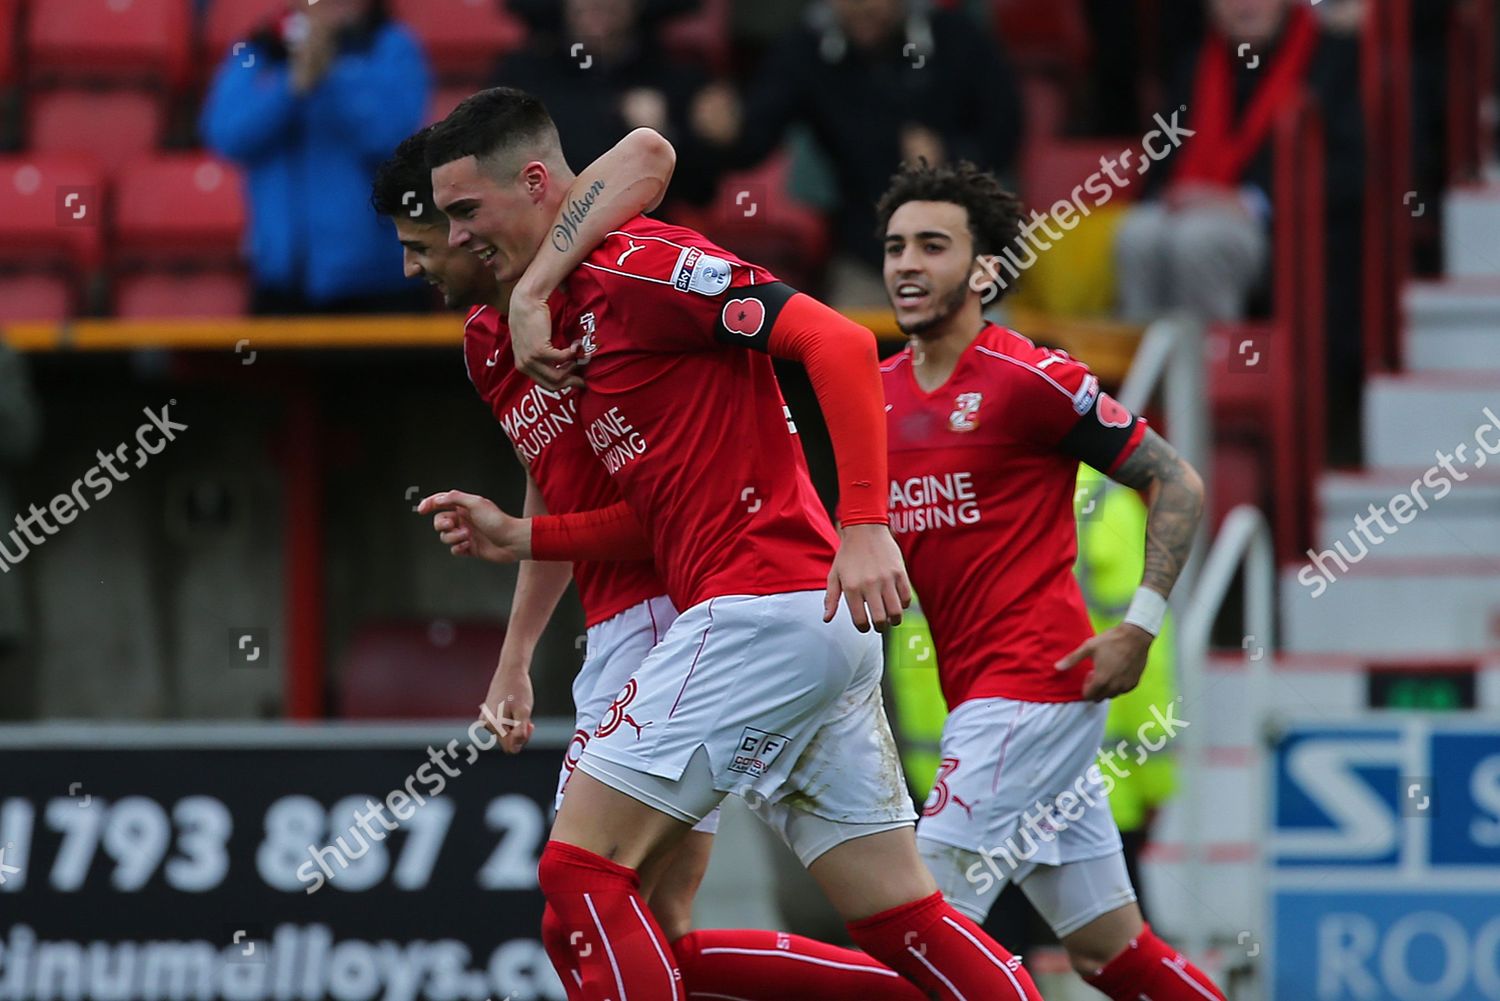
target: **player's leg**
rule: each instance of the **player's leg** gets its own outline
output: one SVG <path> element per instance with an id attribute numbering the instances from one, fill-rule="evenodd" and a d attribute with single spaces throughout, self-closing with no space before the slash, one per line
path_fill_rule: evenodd
<path id="1" fill-rule="evenodd" d="M 1116 1001 L 1135 1001 L 1143 995 L 1158 1001 L 1202 1001 L 1206 998 L 1224 1001 L 1224 995 L 1207 975 L 1152 932 L 1137 908 L 1121 853 L 1102 858 L 1035 868 L 1019 885 L 1053 927 L 1068 952 L 1074 969 L 1092 986 Z"/>
<path id="2" fill-rule="evenodd" d="M 642 891 L 668 940 L 674 942 L 691 931 L 693 902 L 707 870 L 714 839 L 713 834 L 695 827 L 669 851 L 650 861 L 641 870 Z"/>
<path id="3" fill-rule="evenodd" d="M 754 804 L 808 868 L 845 920 L 857 944 L 873 957 L 899 973 L 928 996 L 953 1001 L 961 998 L 1036 999 L 1041 998 L 1019 961 L 945 901 L 919 858 L 912 827 L 915 819 L 882 702 L 879 682 L 882 658 L 878 637 L 851 632 L 847 638 L 834 631 L 828 639 L 857 648 L 858 666 L 843 694 L 822 721 L 772 802 Z"/>

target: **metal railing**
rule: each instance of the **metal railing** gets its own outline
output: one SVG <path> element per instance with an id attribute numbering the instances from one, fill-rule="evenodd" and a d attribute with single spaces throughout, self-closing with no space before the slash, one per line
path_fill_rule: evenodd
<path id="1" fill-rule="evenodd" d="M 1276 562 L 1270 527 L 1263 511 L 1252 505 L 1239 505 L 1227 515 L 1205 561 L 1191 597 L 1179 619 L 1176 650 L 1180 690 L 1185 714 L 1191 715 L 1202 696 L 1212 628 L 1241 566 L 1245 569 L 1242 594 L 1245 637 L 1242 643 L 1248 673 L 1245 711 L 1257 730 L 1264 718 L 1275 641 L 1275 594 Z M 1183 763 L 1178 802 L 1182 803 L 1186 875 L 1192 887 L 1206 887 L 1207 863 L 1204 850 L 1203 797 L 1206 756 L 1200 729 L 1185 728 L 1179 736 Z M 1190 894 L 1190 907 L 1194 908 L 1182 945 L 1189 955 L 1201 956 L 1211 943 L 1211 917 L 1202 906 L 1200 894 Z M 1264 754 L 1253 757 L 1251 791 L 1253 803 L 1265 803 L 1267 780 Z M 1265 928 L 1264 913 L 1247 922 L 1247 928 Z"/>

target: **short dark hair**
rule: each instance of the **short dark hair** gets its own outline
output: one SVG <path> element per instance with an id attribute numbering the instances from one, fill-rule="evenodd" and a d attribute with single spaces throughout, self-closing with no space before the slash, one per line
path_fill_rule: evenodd
<path id="1" fill-rule="evenodd" d="M 877 238 L 884 240 L 891 215 L 903 204 L 913 201 L 948 202 L 962 207 L 967 211 L 968 224 L 976 254 L 997 255 L 1019 237 L 1023 214 L 1020 200 L 1002 184 L 994 174 L 982 170 L 969 161 L 961 161 L 955 165 L 931 166 L 923 159 L 904 164 L 892 178 L 889 186 L 877 204 Z"/>
<path id="2" fill-rule="evenodd" d="M 427 145 L 433 126 L 428 126 L 403 140 L 390 157 L 377 168 L 372 186 L 371 203 L 376 212 L 386 217 L 406 216 L 428 226 L 446 225 L 446 218 L 436 206 L 431 181 L 431 172 L 426 163 Z"/>
<path id="3" fill-rule="evenodd" d="M 475 93 L 461 102 L 445 119 L 433 126 L 427 142 L 426 164 L 431 169 L 470 156 L 483 160 L 497 158 L 514 149 L 533 149 L 539 145 L 560 148 L 555 124 L 542 101 L 525 91 L 508 87 L 495 87 Z"/>

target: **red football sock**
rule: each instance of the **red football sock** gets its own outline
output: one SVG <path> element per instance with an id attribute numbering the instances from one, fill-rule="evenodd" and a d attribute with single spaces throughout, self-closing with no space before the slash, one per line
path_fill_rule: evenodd
<path id="1" fill-rule="evenodd" d="M 544 908 L 541 924 L 541 940 L 557 972 L 565 990 L 567 1001 L 583 1001 L 580 976 L 571 950 L 566 947 L 567 932 L 549 903 Z"/>
<path id="2" fill-rule="evenodd" d="M 578 993 L 584 1001 L 631 998 L 684 1001 L 681 978 L 664 937 L 640 895 L 638 873 L 578 847 L 550 840 L 541 855 L 538 873 L 540 887 L 556 917 L 545 946 L 561 979 L 571 977 L 569 964 L 576 965 L 582 980 Z"/>
<path id="3" fill-rule="evenodd" d="M 872 956 L 898 972 L 936 1001 L 959 1001 L 982 998 L 998 1001 L 1044 1001 L 1019 959 L 988 937 L 978 926 L 948 905 L 939 892 L 848 925 L 854 940 Z"/>
<path id="4" fill-rule="evenodd" d="M 1135 1001 L 1144 994 L 1156 1001 L 1203 1001 L 1207 999 L 1225 1001 L 1225 996 L 1205 974 L 1174 949 L 1156 936 L 1147 924 L 1140 935 L 1099 972 L 1085 979 L 1092 986 L 1116 1001 Z"/>
<path id="5" fill-rule="evenodd" d="M 672 943 L 688 997 L 730 997 L 751 1001 L 927 1001 L 927 996 L 899 975 L 864 953 L 785 933 L 756 930 L 709 930 L 690 933 Z"/>

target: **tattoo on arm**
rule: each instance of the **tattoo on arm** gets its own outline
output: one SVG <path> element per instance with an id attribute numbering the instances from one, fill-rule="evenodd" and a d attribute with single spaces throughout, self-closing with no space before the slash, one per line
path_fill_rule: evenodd
<path id="1" fill-rule="evenodd" d="M 559 219 L 553 230 L 552 242 L 555 249 L 564 253 L 572 248 L 578 232 L 605 187 L 604 181 L 600 179 L 593 182 L 581 196 L 569 200 L 562 210 Z"/>
<path id="2" fill-rule="evenodd" d="M 1203 486 L 1196 473 L 1166 440 L 1148 427 L 1142 442 L 1112 476 L 1116 481 L 1144 493 L 1148 499 L 1149 512 L 1146 527 L 1144 585 L 1163 595 L 1169 595 L 1188 557 L 1201 516 L 1203 504 Z"/>

